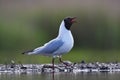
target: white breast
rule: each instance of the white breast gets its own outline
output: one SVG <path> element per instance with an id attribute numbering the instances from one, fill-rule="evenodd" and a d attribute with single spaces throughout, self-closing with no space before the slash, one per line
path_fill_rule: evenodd
<path id="1" fill-rule="evenodd" d="M 68 34 L 64 35 L 64 39 L 63 37 L 62 39 L 64 43 L 62 47 L 60 49 L 64 50 L 63 51 L 63 53 L 65 53 L 69 52 L 72 48 L 74 44 L 74 42 L 71 32 Z"/>
<path id="2" fill-rule="evenodd" d="M 61 39 L 64 43 L 55 53 L 54 51 L 54 55 L 57 54 L 57 55 L 61 55 L 65 53 L 68 53 L 72 48 L 74 44 L 73 36 L 72 35 L 71 31 L 66 29 L 64 25 L 64 22 L 62 22 L 60 27 L 59 34 L 57 38 Z"/>

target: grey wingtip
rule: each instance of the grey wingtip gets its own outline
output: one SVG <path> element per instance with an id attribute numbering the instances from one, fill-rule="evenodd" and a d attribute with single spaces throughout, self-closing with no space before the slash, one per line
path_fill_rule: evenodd
<path id="1" fill-rule="evenodd" d="M 24 52 L 20 54 L 25 54 L 25 52 Z"/>

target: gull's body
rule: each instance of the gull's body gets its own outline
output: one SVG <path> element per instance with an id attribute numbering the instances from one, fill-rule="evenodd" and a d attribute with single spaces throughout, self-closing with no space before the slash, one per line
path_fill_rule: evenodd
<path id="1" fill-rule="evenodd" d="M 54 39 L 45 44 L 44 45 L 33 50 L 27 51 L 22 54 L 28 54 L 29 55 L 34 54 L 38 54 L 48 56 L 52 56 L 53 58 L 52 62 L 53 62 L 54 65 L 54 58 L 58 56 L 60 57 L 60 61 L 63 62 L 61 60 L 61 56 L 64 54 L 69 52 L 72 48 L 74 44 L 74 40 L 72 34 L 70 30 L 70 28 L 72 24 L 72 23 L 76 22 L 74 21 L 75 17 L 73 18 L 65 18 L 61 23 L 59 30 L 58 36 Z"/>
<path id="2" fill-rule="evenodd" d="M 28 55 L 33 54 L 39 54 L 47 56 L 54 56 L 52 57 L 60 56 L 65 53 L 69 52 L 72 48 L 74 43 L 73 37 L 70 30 L 65 29 L 64 25 L 64 21 L 61 22 L 63 23 L 61 23 L 58 36 L 54 39 L 50 41 L 43 46 L 37 48 L 32 51 L 31 51 L 27 53 Z"/>

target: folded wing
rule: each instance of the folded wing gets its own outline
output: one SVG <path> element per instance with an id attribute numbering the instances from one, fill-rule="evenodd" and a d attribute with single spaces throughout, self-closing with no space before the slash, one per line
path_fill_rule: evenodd
<path id="1" fill-rule="evenodd" d="M 52 55 L 52 53 L 53 53 L 59 49 L 64 43 L 62 40 L 58 39 L 54 39 L 50 41 L 43 46 L 37 48 L 33 50 L 31 50 L 29 51 L 31 52 L 27 51 L 27 54 L 37 54 L 48 55 Z"/>

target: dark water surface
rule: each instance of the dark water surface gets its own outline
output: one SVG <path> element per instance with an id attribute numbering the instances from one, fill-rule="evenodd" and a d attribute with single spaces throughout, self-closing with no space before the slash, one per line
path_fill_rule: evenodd
<path id="1" fill-rule="evenodd" d="M 28 74 L 24 73 L 18 73 L 20 74 L 16 73 L 18 74 L 14 73 L 0 73 L 0 80 L 120 80 L 120 72 L 82 72 L 78 73 L 53 73 L 55 74 L 51 73 L 26 73 Z"/>

